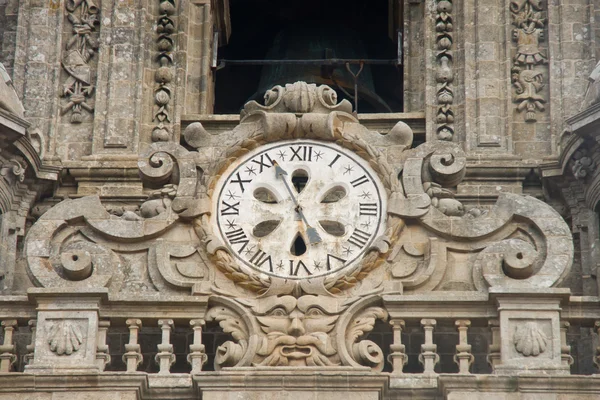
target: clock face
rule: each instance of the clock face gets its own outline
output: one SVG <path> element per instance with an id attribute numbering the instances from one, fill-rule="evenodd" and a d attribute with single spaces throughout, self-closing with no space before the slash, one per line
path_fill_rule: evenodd
<path id="1" fill-rule="evenodd" d="M 263 146 L 238 159 L 221 177 L 215 191 L 213 214 L 217 227 L 216 231 L 232 254 L 242 263 L 258 272 L 287 279 L 303 279 L 326 275 L 351 266 L 361 259 L 376 237 L 383 233 L 386 213 L 385 191 L 377 176 L 362 158 L 337 145 L 307 140 L 292 140 Z"/>

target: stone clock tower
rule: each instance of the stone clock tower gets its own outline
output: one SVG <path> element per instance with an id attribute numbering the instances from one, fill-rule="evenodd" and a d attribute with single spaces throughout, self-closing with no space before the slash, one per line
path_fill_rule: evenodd
<path id="1" fill-rule="evenodd" d="M 600 180 L 597 126 L 599 91 L 595 26 L 589 22 L 600 5 L 586 0 L 557 5 L 535 0 L 460 2 L 446 0 L 277 2 L 229 0 L 0 0 L 0 400 L 9 399 L 199 399 L 489 399 L 596 399 L 600 392 L 598 265 Z"/>

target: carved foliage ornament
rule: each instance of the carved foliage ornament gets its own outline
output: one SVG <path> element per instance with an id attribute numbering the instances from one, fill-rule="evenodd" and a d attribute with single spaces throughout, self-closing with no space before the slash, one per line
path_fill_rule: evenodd
<path id="1" fill-rule="evenodd" d="M 36 285 L 48 287 L 109 287 L 109 292 L 134 298 L 138 293 L 122 282 L 134 280 L 146 288 L 144 293 L 171 293 L 209 296 L 206 322 L 218 323 L 233 338 L 220 347 L 215 361 L 218 368 L 230 366 L 350 366 L 383 369 L 383 352 L 366 337 L 377 320 L 388 319 L 378 294 L 402 289 L 404 293 L 444 290 L 487 292 L 488 288 L 547 288 L 557 285 L 569 271 L 573 255 L 571 232 L 561 217 L 546 204 L 527 196 L 503 194 L 490 210 L 468 209 L 454 197 L 453 189 L 465 175 L 466 157 L 457 144 L 441 141 L 429 142 L 409 150 L 413 133 L 401 122 L 385 138 L 405 151 L 400 165 L 391 166 L 385 153 L 370 145 L 371 134 L 351 115 L 351 103 L 337 100 L 333 89 L 300 82 L 268 90 L 265 105 L 250 101 L 243 110 L 241 123 L 229 135 L 237 141 L 227 148 L 214 166 L 200 169 L 197 154 L 175 143 L 154 143 L 138 162 L 143 181 L 164 187 L 153 192 L 139 210 L 112 216 L 95 196 L 65 201 L 46 212 L 31 228 L 25 243 L 29 272 Z M 187 127 L 183 138 L 195 149 L 209 143 L 211 138 L 198 122 Z"/>
<path id="2" fill-rule="evenodd" d="M 541 92 L 545 85 L 544 70 L 540 66 L 547 64 L 547 59 L 539 43 L 544 39 L 546 20 L 544 13 L 542 0 L 514 0 L 509 3 L 513 27 L 513 39 L 516 43 L 516 50 L 511 71 L 511 78 L 515 93 L 513 100 L 517 105 L 517 112 L 525 112 L 525 122 L 537 122 L 536 113 L 545 111 L 545 99 Z"/>
<path id="3" fill-rule="evenodd" d="M 66 44 L 61 65 L 68 76 L 63 84 L 62 96 L 68 100 L 62 107 L 62 115 L 71 112 L 70 123 L 79 123 L 83 121 L 83 110 L 93 114 L 94 107 L 91 101 L 95 88 L 95 67 L 90 63 L 97 51 L 99 45 L 97 39 L 97 25 L 99 25 L 99 9 L 93 0 L 67 0 L 65 4 L 68 20 L 72 27 L 72 33 Z"/>
<path id="4" fill-rule="evenodd" d="M 437 83 L 437 98 L 438 106 L 436 119 L 437 123 L 437 139 L 448 141 L 452 141 L 454 133 L 454 113 L 452 109 L 452 105 L 454 100 L 454 94 L 452 84 L 454 80 L 453 63 L 453 54 L 452 50 L 453 42 L 453 19 L 452 15 L 453 7 L 452 1 L 448 0 L 438 0 L 436 7 L 436 44 L 437 48 L 436 57 L 437 65 L 435 78 Z"/>
<path id="5" fill-rule="evenodd" d="M 169 105 L 172 99 L 172 89 L 170 85 L 174 77 L 173 58 L 173 52 L 175 44 L 174 40 L 172 36 L 175 30 L 175 23 L 173 17 L 176 11 L 175 0 L 159 0 L 159 9 L 160 15 L 157 22 L 157 47 L 158 53 L 156 58 L 159 66 L 155 73 L 155 81 L 157 86 L 154 93 L 154 99 L 156 107 L 153 119 L 157 124 L 152 132 L 152 141 L 156 142 L 161 141 L 170 141 L 172 133 L 170 124 L 172 116 L 170 114 Z"/>

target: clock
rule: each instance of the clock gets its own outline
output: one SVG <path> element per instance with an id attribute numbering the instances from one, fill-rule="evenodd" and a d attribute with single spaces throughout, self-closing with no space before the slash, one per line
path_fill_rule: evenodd
<path id="1" fill-rule="evenodd" d="M 237 159 L 221 176 L 215 188 L 212 214 L 216 232 L 229 252 L 243 265 L 257 272 L 286 279 L 309 279 L 335 273 L 358 263 L 373 243 L 385 231 L 386 192 L 377 175 L 362 158 L 336 144 L 309 140 L 288 140 L 262 146 Z"/>

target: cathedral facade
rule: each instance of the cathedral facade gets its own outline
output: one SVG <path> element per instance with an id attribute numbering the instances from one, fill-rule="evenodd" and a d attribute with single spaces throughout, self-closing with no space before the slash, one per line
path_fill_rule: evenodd
<path id="1" fill-rule="evenodd" d="M 591 400 L 600 397 L 600 285 L 600 30 L 599 0 L 546 1 L 542 0 L 375 0 L 279 2 L 255 0 L 0 0 L 0 400 L 115 399 L 125 400 L 242 399 L 530 399 Z"/>

